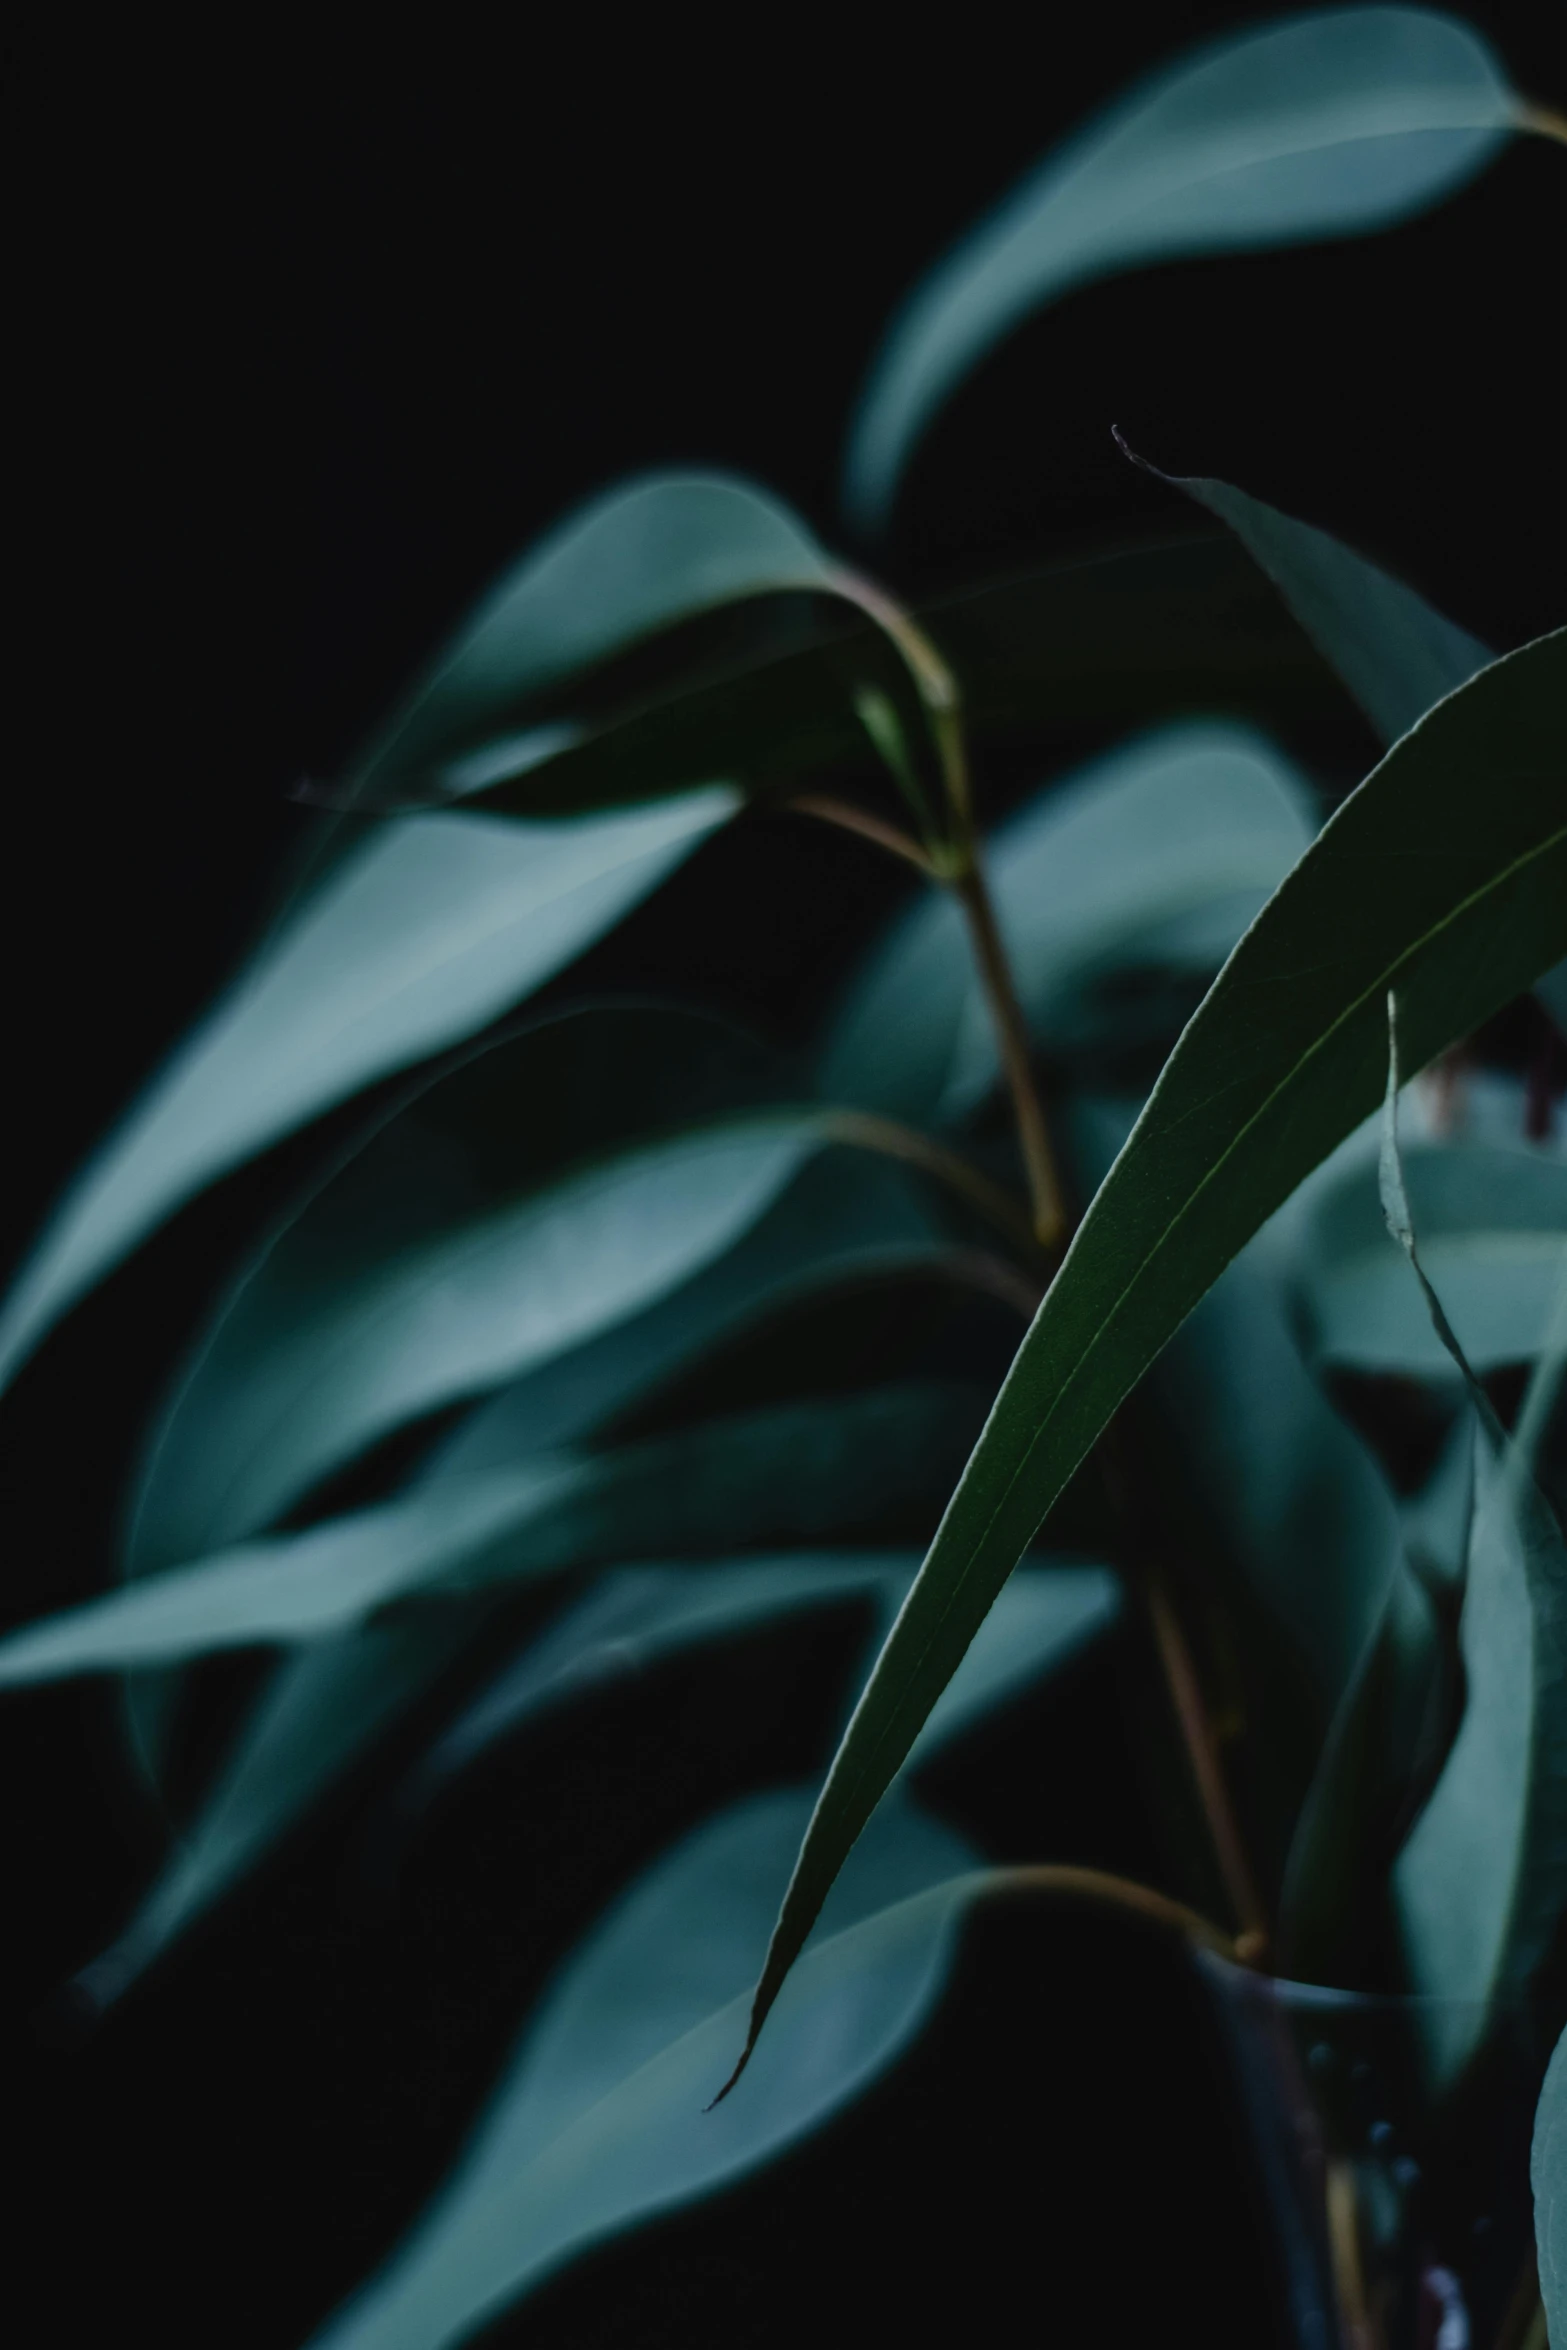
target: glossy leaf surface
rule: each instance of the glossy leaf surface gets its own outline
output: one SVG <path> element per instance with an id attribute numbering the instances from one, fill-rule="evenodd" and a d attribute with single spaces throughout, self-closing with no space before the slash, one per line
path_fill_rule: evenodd
<path id="1" fill-rule="evenodd" d="M 1006 1381 L 924 1566 L 847 1731 L 799 1863 L 757 1999 L 759 2025 L 831 1881 L 1021 1552 L 1112 1413 L 1224 1266 L 1310 1170 L 1374 1108 L 1384 1089 L 1387 991 L 1398 989 L 1408 1067 L 1418 1068 L 1556 962 L 1567 942 L 1567 829 L 1559 784 L 1567 761 L 1567 634 L 1512 654 L 1438 706 L 1341 807 L 1236 949 L 1180 1043 L 1081 1227 Z"/>
<path id="2" fill-rule="evenodd" d="M 1456 18 L 1413 7 L 1373 6 L 1324 10 L 1233 34 L 1167 67 L 1065 144 L 927 278 L 895 321 L 863 395 L 846 462 L 845 505 L 862 528 L 884 519 L 914 444 L 959 380 L 1024 316 L 1096 277 L 1162 260 L 1363 233 L 1407 218 L 1464 185 L 1490 158 L 1516 118 L 1515 102 L 1485 44 Z"/>

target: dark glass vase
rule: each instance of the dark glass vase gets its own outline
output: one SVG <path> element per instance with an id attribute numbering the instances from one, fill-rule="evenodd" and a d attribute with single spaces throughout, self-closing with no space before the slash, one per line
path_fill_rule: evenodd
<path id="1" fill-rule="evenodd" d="M 1491 2017 L 1479 2050 L 1437 2094 L 1432 2048 L 1477 2045 L 1479 2010 L 1459 2003 L 1349 1993 L 1268 1978 L 1203 1952 L 1196 1955 L 1228 2051 L 1250 2140 L 1254 2176 L 1276 2246 L 1286 2350 L 1545 2350 L 1533 2273 L 1528 2157 L 1534 2106 L 1549 2049 L 1523 2003 Z"/>

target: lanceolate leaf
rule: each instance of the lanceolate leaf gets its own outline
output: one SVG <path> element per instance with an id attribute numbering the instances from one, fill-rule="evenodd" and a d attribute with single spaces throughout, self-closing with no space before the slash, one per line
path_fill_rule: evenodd
<path id="1" fill-rule="evenodd" d="M 745 1560 L 726 1567 L 630 1567 L 617 1570 L 571 1610 L 480 1695 L 432 1751 L 414 1779 L 412 1800 L 421 1804 L 537 1713 L 639 1671 L 676 1649 L 723 1636 L 807 1607 L 858 1597 L 875 1601 L 884 1632 L 914 1577 L 918 1555 L 862 1551 L 807 1553 L 783 1560 Z M 1117 1578 L 1104 1567 L 1020 1567 L 934 1712 L 909 1761 L 915 1767 L 1043 1674 L 1068 1660 L 1114 1621 L 1121 1603 Z"/>
<path id="2" fill-rule="evenodd" d="M 393 1601 L 429 1593 L 467 1592 L 643 1552 L 822 1534 L 944 1490 L 970 1446 L 979 1416 L 977 1398 L 965 1387 L 913 1383 L 735 1415 L 639 1445 L 580 1455 L 539 1455 L 511 1470 L 420 1484 L 390 1503 L 150 1575 L 0 1642 L 0 1685 L 183 1660 L 229 1647 L 314 1640 L 369 1618 Z"/>
<path id="3" fill-rule="evenodd" d="M 1242 940 L 1185 1034 L 1080 1229 L 1013 1367 L 840 1749 L 798 1865 L 756 2001 L 757 2030 L 835 1874 L 1022 1550 L 1112 1413 L 1226 1263 L 1305 1175 L 1374 1108 L 1384 1088 L 1387 991 L 1399 992 L 1408 1067 L 1417 1068 L 1528 984 L 1567 949 L 1567 634 L 1557 634 L 1500 661 L 1431 712 L 1342 806 Z"/>
<path id="4" fill-rule="evenodd" d="M 546 1020 L 468 1060 L 386 1119 L 266 1246 L 224 1303 L 156 1435 L 134 1506 L 131 1569 L 190 1559 L 262 1529 L 310 1484 L 405 1419 L 493 1386 L 640 1311 L 718 1256 L 761 1214 L 817 1146 L 807 1120 L 732 1117 L 777 1095 L 774 1062 L 735 1030 L 691 1014 L 624 1005 Z"/>
<path id="5" fill-rule="evenodd" d="M 1376 6 L 1325 10 L 1224 38 L 1160 73 L 1061 147 L 918 288 L 887 336 L 856 418 L 846 465 L 846 507 L 862 527 L 883 520 L 914 444 L 959 381 L 1021 318 L 1087 281 L 1154 261 L 1363 233 L 1409 217 L 1464 185 L 1492 155 L 1521 113 L 1483 42 L 1456 19 L 1420 8 Z"/>
<path id="6" fill-rule="evenodd" d="M 999 831 L 987 851 L 987 869 L 1021 1002 L 1040 1042 L 1057 1049 L 1110 1039 L 1139 1041 L 1164 1018 L 1177 1030 L 1187 1007 L 1179 993 L 1204 983 L 1310 841 L 1315 823 L 1306 789 L 1285 760 L 1249 729 L 1209 724 L 1175 726 L 1114 751 L 1081 775 L 1041 796 Z M 824 1094 L 922 1123 L 969 1114 L 998 1079 L 994 1044 L 961 916 L 949 893 L 932 891 L 912 907 L 854 982 L 823 1044 L 820 1082 Z"/>
<path id="7" fill-rule="evenodd" d="M 1549 2066 L 1536 2117 L 1531 2163 L 1540 2286 L 1549 2332 L 1554 2339 L 1567 2339 L 1567 2037 L 1564 2033 Z"/>
<path id="8" fill-rule="evenodd" d="M 714 784 L 649 808 L 566 821 L 513 822 L 426 815 L 383 828 L 337 866 L 261 949 L 68 1193 L 0 1314 L 0 1380 L 10 1376 L 63 1312 L 195 1192 L 370 1082 L 451 1046 L 501 1014 L 583 950 L 735 811 L 737 794 Z"/>
<path id="9" fill-rule="evenodd" d="M 1494 656 L 1484 644 L 1426 604 L 1414 591 L 1321 530 L 1292 518 L 1224 482 L 1189 476 L 1174 483 L 1228 524 L 1277 586 L 1304 629 L 1348 687 L 1386 744 L 1405 734 L 1432 705 L 1487 665 Z"/>
<path id="10" fill-rule="evenodd" d="M 719 2079 L 811 1799 L 792 1792 L 750 1798 L 707 1823 L 649 1869 L 574 1953 L 540 2006 L 474 2140 L 436 2203 L 384 2270 L 315 2340 L 314 2350 L 434 2350 L 460 2340 L 585 2245 L 742 2175 L 818 2123 L 881 2072 L 920 2027 L 941 1989 L 959 1913 L 990 1879 L 956 1837 L 902 1802 L 877 1823 L 846 1872 L 745 2096 L 705 2113 Z"/>
<path id="11" fill-rule="evenodd" d="M 1567 1163 L 1542 1152 L 1456 1143 L 1406 1151 L 1403 1160 L 1422 1260 L 1471 1365 L 1480 1372 L 1533 1359 L 1544 1343 L 1557 1277 L 1567 1263 Z M 1301 1237 L 1298 1285 L 1306 1342 L 1316 1360 L 1362 1371 L 1400 1373 L 1452 1382 L 1459 1374 L 1434 1329 L 1401 1251 L 1389 1237 L 1365 1169 L 1351 1166 L 1314 1203 Z"/>
<path id="12" fill-rule="evenodd" d="M 832 567 L 803 525 L 774 498 L 737 478 L 701 474 L 652 474 L 612 490 L 569 518 L 501 580 L 418 684 L 344 785 L 348 796 L 377 804 L 395 799 L 441 799 L 528 768 L 563 739 L 553 718 L 561 692 L 601 663 L 698 614 L 748 598 L 801 591 L 831 592 Z"/>
<path id="13" fill-rule="evenodd" d="M 1475 1511 L 1460 1635 L 1465 1681 L 1464 1715 L 1440 1779 L 1394 1866 L 1393 1889 L 1412 1985 L 1436 2000 L 1427 2020 L 1428 2051 L 1440 2076 L 1456 2072 L 1483 2031 L 1493 2000 L 1522 1991 L 1548 1948 L 1567 1902 L 1567 1544 L 1511 1447 L 1500 1451 L 1484 1429 L 1476 1432 Z"/>

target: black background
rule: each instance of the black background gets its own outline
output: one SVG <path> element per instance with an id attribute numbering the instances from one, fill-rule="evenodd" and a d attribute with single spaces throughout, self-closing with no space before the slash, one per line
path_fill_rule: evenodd
<path id="1" fill-rule="evenodd" d="M 233 961 L 302 822 L 289 787 L 333 770 L 402 678 L 502 562 L 587 492 L 646 464 L 721 464 L 769 482 L 832 539 L 837 461 L 852 395 L 892 305 L 931 258 L 1085 112 L 1182 41 L 1263 12 L 1142 5 L 1062 17 L 968 10 L 941 25 L 737 18 L 703 29 L 588 9 L 482 35 L 437 21 L 339 46 L 256 27 L 177 42 L 141 28 L 20 38 L 18 250 L 11 291 L 13 653 L 5 908 L 7 1258 L 17 1254 L 57 1186 Z M 56 1693 L 9 1707 L 3 1727 L 13 2105 L 49 2343 L 153 2326 L 164 2343 L 293 2344 L 377 2256 L 438 2174 L 539 1973 L 622 1876 L 715 1800 L 694 1739 L 710 1664 L 536 1740 L 471 1803 L 452 1849 L 422 1855 L 390 1919 L 345 1892 L 352 1802 L 79 2047 L 26 2018 L 114 1926 L 154 1854 L 149 1827 L 115 1790 L 113 1713 L 104 1691 Z M 953 402 L 914 469 L 891 542 L 867 558 L 911 594 L 1169 515 L 1170 499 L 1116 455 L 1110 424 L 1171 471 L 1219 473 L 1355 540 L 1499 647 L 1559 621 L 1566 500 L 1559 325 L 1567 151 L 1523 141 L 1437 214 L 1368 243 L 1164 268 L 1083 292 L 1014 338 Z M 1266 2265 L 1205 2022 L 1182 1972 L 1156 1948 L 1059 1915 L 977 1926 L 941 2019 L 913 2060 L 826 2136 L 725 2199 L 586 2260 L 533 2300 L 514 2337 L 540 2343 L 761 2343 L 857 2332 L 1251 2344 L 1271 2338 Z M 151 1250 L 50 1347 L 5 1406 L 4 1543 L 16 1607 L 91 1588 L 105 1573 L 113 1494 L 138 1422 L 210 1278 L 303 1163 L 286 1152 L 190 1220 L 195 1251 Z M 1158 1873 L 1131 1764 L 1105 1741 L 1137 1683 L 1107 1656 L 965 1768 L 1023 1790 L 995 1845 Z M 786 1033 L 814 956 L 830 952 L 863 869 L 781 822 L 754 972 L 714 968 L 710 993 Z M 736 1649 L 725 1786 L 807 1774 L 832 1709 L 819 1653 Z M 1567 23 L 1553 0 L 1473 7 L 1525 92 L 1567 107 Z M 636 950 L 657 978 L 656 924 Z"/>

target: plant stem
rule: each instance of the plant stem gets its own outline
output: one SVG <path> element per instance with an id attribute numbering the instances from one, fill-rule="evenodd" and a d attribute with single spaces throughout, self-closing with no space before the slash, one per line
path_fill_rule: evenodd
<path id="1" fill-rule="evenodd" d="M 1268 1920 L 1250 1868 L 1221 1768 L 1216 1741 L 1203 1699 L 1195 1667 L 1161 1573 L 1151 1568 L 1144 1576 L 1145 1595 L 1164 1677 L 1209 1832 L 1215 1858 L 1240 1930 L 1235 1950 L 1243 1963 L 1257 1965 L 1266 1954 L 1269 1940 Z"/>
<path id="2" fill-rule="evenodd" d="M 782 804 L 788 809 L 811 816 L 867 839 L 891 853 L 913 864 L 926 878 L 935 878 L 936 869 L 927 851 L 912 835 L 848 802 L 829 795 L 805 793 L 793 796 Z"/>
<path id="3" fill-rule="evenodd" d="M 1517 127 L 1567 145 L 1567 116 L 1554 108 L 1525 101 L 1521 106 L 1517 118 Z"/>
<path id="4" fill-rule="evenodd" d="M 1043 1110 L 1033 1079 L 1026 1025 L 980 862 L 971 848 L 969 863 L 951 884 L 964 911 L 1013 1106 L 1032 1207 L 1034 1239 L 1047 1251 L 1059 1248 L 1066 1231 L 1065 1210 Z"/>
<path id="5" fill-rule="evenodd" d="M 1030 1258 L 1036 1254 L 1033 1232 L 1025 1212 L 1013 1195 L 992 1181 L 964 1157 L 917 1130 L 876 1114 L 854 1110 L 832 1109 L 823 1114 L 822 1127 L 832 1139 L 851 1147 L 873 1150 L 914 1165 L 963 1196 Z"/>
<path id="6" fill-rule="evenodd" d="M 872 582 L 845 568 L 834 574 L 837 589 L 871 618 L 898 651 L 919 697 L 941 769 L 949 821 L 949 839 L 927 863 L 954 892 L 963 907 L 1014 1110 L 1032 1205 L 1034 1236 L 1043 1248 L 1055 1250 L 1066 1236 L 1066 1216 L 1044 1114 L 1034 1082 L 1026 1026 L 979 856 L 958 684 L 935 645 L 908 613 Z"/>
<path id="7" fill-rule="evenodd" d="M 1200 1913 L 1142 1883 L 1088 1867 L 1048 1864 L 1026 1864 L 996 1870 L 989 1890 L 998 1893 L 1026 1890 L 1057 1894 L 1119 1909 L 1195 1942 L 1232 1961 L 1238 1956 L 1235 1941 Z"/>

